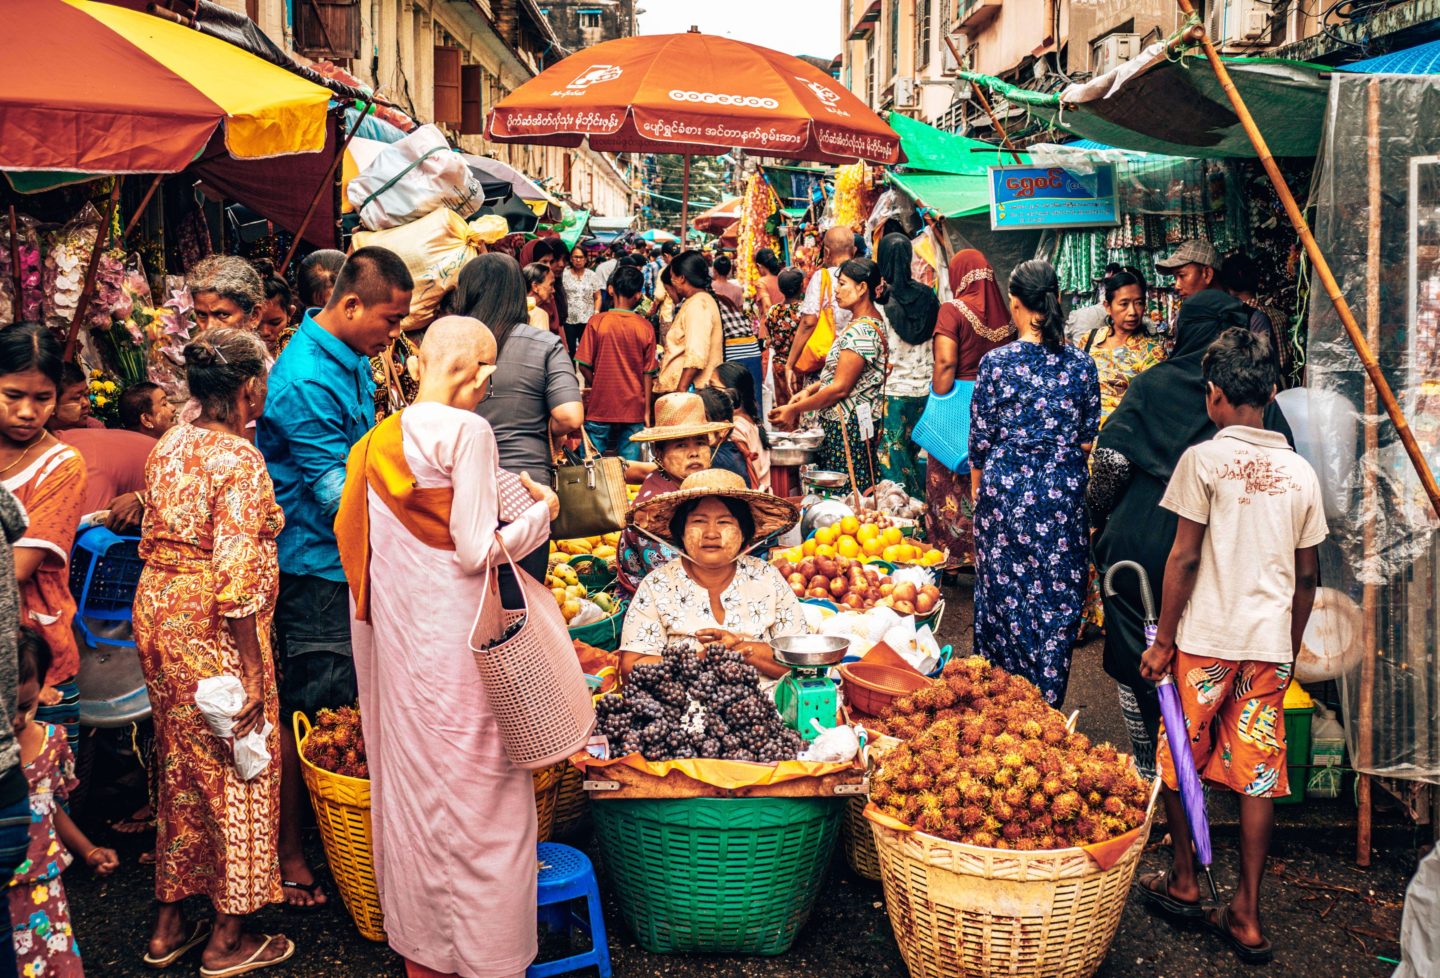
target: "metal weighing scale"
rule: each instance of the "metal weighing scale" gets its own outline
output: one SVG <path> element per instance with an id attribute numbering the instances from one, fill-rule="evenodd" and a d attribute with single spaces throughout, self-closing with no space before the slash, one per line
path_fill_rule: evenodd
<path id="1" fill-rule="evenodd" d="M 782 679 L 775 692 L 775 700 L 783 721 L 789 727 L 798 732 L 806 743 L 814 740 L 821 732 L 811 720 L 818 721 L 819 728 L 828 729 L 836 726 L 838 701 L 836 684 L 829 676 L 830 667 L 839 663 L 848 651 L 849 643 L 845 637 L 821 635 L 795 635 L 775 639 L 772 643 L 774 660 L 790 669 L 789 674 Z"/>

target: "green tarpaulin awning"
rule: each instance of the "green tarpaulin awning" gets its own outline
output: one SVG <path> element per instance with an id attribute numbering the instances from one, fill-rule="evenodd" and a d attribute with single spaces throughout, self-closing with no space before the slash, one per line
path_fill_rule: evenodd
<path id="1" fill-rule="evenodd" d="M 989 208 L 988 176 L 981 174 L 966 175 L 927 173 L 891 173 L 887 175 L 889 182 L 920 204 L 933 210 L 943 217 L 954 218 L 987 212 Z"/>
<path id="2" fill-rule="evenodd" d="M 1096 79 L 1049 94 L 1022 89 L 991 76 L 962 71 L 961 76 L 1026 109 L 1036 117 L 1057 128 L 1112 147 L 1193 158 L 1252 157 L 1256 154 L 1206 59 L 1189 55 L 1172 61 L 1158 42 L 1132 61 Z M 1277 58 L 1226 58 L 1227 68 L 1275 156 L 1310 157 L 1317 153 L 1328 94 L 1327 67 Z"/>
<path id="3" fill-rule="evenodd" d="M 900 137 L 902 148 L 908 159 L 902 170 L 906 172 L 921 172 L 966 175 L 985 174 L 989 166 L 1014 163 L 1014 158 L 1008 151 L 989 143 L 948 132 L 891 111 L 886 121 Z M 1022 162 L 1029 159 L 1022 153 Z"/>

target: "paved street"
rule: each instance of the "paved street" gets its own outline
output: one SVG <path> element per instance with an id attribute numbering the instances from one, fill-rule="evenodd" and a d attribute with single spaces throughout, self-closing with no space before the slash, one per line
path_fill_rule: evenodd
<path id="1" fill-rule="evenodd" d="M 1282 812 L 1266 892 L 1266 924 L 1278 953 L 1269 975 L 1381 978 L 1390 974 L 1403 889 L 1415 862 L 1412 835 L 1398 828 L 1381 830 L 1374 867 L 1362 871 L 1353 865 L 1353 809 L 1347 803 L 1309 804 Z M 647 954 L 635 945 L 612 902 L 606 907 L 615 975 L 622 978 L 658 976 L 749 975 L 785 978 L 904 976 L 906 972 L 883 909 L 880 885 L 854 876 L 837 847 L 830 878 L 810 922 L 789 954 L 774 958 L 664 957 Z M 151 871 L 137 862 L 141 844 L 133 839 L 117 840 L 102 832 L 96 837 L 121 848 L 124 866 L 114 879 L 101 882 L 72 869 L 66 880 L 89 973 L 107 978 L 153 975 L 140 961 L 151 911 Z M 1197 930 L 1177 931 L 1130 899 L 1109 957 L 1098 973 L 1103 978 L 1137 978 L 1143 976 L 1226 978 L 1247 972 L 1216 938 Z M 403 969 L 389 949 L 360 939 L 338 901 L 330 909 L 305 913 L 272 909 L 258 916 L 254 925 L 268 932 L 282 931 L 296 940 L 299 950 L 287 973 L 309 978 L 403 978 Z M 1081 709 L 1080 728 L 1100 740 L 1123 738 L 1112 683 L 1103 675 L 1098 641 L 1079 650 L 1066 709 Z M 1217 881 L 1226 889 L 1235 875 L 1233 807 L 1215 804 Z M 945 640 L 968 639 L 970 621 L 964 592 L 956 592 L 944 625 Z M 1163 827 L 1156 830 L 1142 868 L 1164 868 Z M 192 959 L 178 974 L 198 966 Z"/>

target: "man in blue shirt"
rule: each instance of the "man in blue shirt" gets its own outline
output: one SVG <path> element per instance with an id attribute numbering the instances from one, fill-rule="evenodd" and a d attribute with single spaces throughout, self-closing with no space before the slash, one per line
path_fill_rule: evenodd
<path id="1" fill-rule="evenodd" d="M 403 260 L 387 249 L 367 246 L 347 257 L 324 309 L 310 309 L 270 373 L 265 414 L 258 420 L 256 443 L 264 455 L 286 523 L 278 538 L 280 585 L 275 617 L 281 714 L 282 764 L 279 854 L 287 902 L 304 907 L 322 902 L 320 891 L 303 857 L 299 830 L 306 801 L 290 716 L 299 709 L 313 717 L 319 709 L 355 704 L 357 689 L 350 642 L 349 590 L 341 566 L 333 525 L 343 488 L 349 451 L 374 422 L 374 386 L 369 358 L 382 353 L 399 334 L 410 307 L 413 280 Z"/>

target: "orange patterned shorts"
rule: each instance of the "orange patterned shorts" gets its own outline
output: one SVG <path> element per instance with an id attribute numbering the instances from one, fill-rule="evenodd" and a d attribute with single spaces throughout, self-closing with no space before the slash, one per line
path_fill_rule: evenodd
<path id="1" fill-rule="evenodd" d="M 1172 668 L 1186 721 L 1195 768 L 1203 780 L 1252 797 L 1281 797 L 1289 793 L 1283 702 L 1293 669 L 1290 663 L 1239 661 L 1192 655 L 1177 650 Z M 1176 789 L 1175 772 L 1162 722 L 1157 751 L 1157 763 L 1166 787 Z"/>

